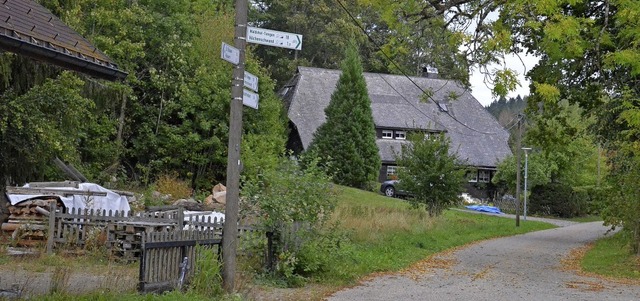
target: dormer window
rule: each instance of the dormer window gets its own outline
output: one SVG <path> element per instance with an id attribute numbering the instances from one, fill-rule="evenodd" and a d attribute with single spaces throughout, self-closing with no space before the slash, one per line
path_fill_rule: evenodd
<path id="1" fill-rule="evenodd" d="M 395 131 L 395 139 L 400 140 L 406 140 L 406 131 Z"/>
<path id="2" fill-rule="evenodd" d="M 393 131 L 391 130 L 382 130 L 382 138 L 385 139 L 393 139 Z"/>

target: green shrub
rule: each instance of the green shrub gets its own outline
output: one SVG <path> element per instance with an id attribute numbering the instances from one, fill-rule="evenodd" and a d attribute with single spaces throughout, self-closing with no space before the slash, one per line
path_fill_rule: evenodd
<path id="1" fill-rule="evenodd" d="M 257 180 L 246 182 L 243 186 L 242 193 L 245 198 L 247 207 L 256 210 L 253 214 L 258 220 L 260 228 L 273 233 L 273 249 L 268 253 L 276 255 L 275 262 L 266 262 L 267 270 L 275 276 L 280 278 L 290 286 L 299 286 L 304 282 L 303 271 L 313 272 L 322 265 L 315 260 L 311 260 L 311 256 L 303 255 L 301 251 L 305 245 L 311 246 L 310 241 L 322 238 L 318 230 L 324 225 L 334 210 L 336 203 L 330 180 L 318 166 L 316 161 L 312 162 L 303 170 L 295 159 L 282 158 L 277 169 L 264 172 L 256 177 Z M 311 267 L 307 267 L 306 263 L 311 263 Z"/>
<path id="2" fill-rule="evenodd" d="M 564 218 L 569 218 L 583 216 L 588 213 L 588 194 L 584 191 L 576 191 L 571 187 L 565 184 L 559 183 L 550 183 L 533 187 L 529 201 L 529 207 L 528 211 L 533 214 L 547 215 L 556 216 Z"/>

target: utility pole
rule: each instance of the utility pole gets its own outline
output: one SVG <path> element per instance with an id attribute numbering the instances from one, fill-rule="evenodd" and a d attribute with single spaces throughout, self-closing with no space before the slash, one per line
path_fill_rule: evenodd
<path id="1" fill-rule="evenodd" d="M 523 218 L 526 222 L 527 216 L 527 191 L 528 171 L 528 148 L 523 148 L 521 149 L 525 151 L 525 163 L 524 182 L 524 203 Z"/>
<path id="2" fill-rule="evenodd" d="M 516 151 L 517 152 L 516 165 L 516 205 L 515 203 L 516 210 L 516 227 L 520 226 L 520 196 L 521 193 L 520 188 L 520 180 L 521 174 L 520 176 L 521 166 L 521 144 L 522 134 L 521 127 L 523 116 L 522 114 L 518 114 L 518 135 Z"/>
<path id="3" fill-rule="evenodd" d="M 230 112 L 230 120 L 228 150 L 226 193 L 225 219 L 223 227 L 222 249 L 223 261 L 222 272 L 223 284 L 224 290 L 230 293 L 234 291 L 235 283 L 238 222 L 239 187 L 240 169 L 240 154 L 242 135 L 243 86 L 244 82 L 246 31 L 248 10 L 248 0 L 235 0 L 236 15 L 235 20 L 235 36 L 234 45 L 240 52 L 239 64 L 235 65 L 233 72 Z"/>

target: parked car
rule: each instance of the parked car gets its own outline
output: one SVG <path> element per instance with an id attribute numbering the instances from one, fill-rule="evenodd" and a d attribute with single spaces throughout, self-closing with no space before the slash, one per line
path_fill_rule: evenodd
<path id="1" fill-rule="evenodd" d="M 387 180 L 381 184 L 381 186 L 380 190 L 383 195 L 390 197 L 406 197 L 410 195 L 410 193 L 402 189 L 401 185 L 399 180 Z"/>

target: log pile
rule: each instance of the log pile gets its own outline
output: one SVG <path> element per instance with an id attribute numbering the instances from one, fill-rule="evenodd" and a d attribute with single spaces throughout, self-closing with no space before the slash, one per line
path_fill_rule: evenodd
<path id="1" fill-rule="evenodd" d="M 11 239 L 19 246 L 32 246 L 44 242 L 47 238 L 46 234 L 49 212 L 52 202 L 56 202 L 59 200 L 53 196 L 40 199 L 34 199 L 28 200 L 12 205 L 7 206 L 9 216 L 7 221 L 2 224 L 1 228 L 4 233 L 11 235 Z"/>

